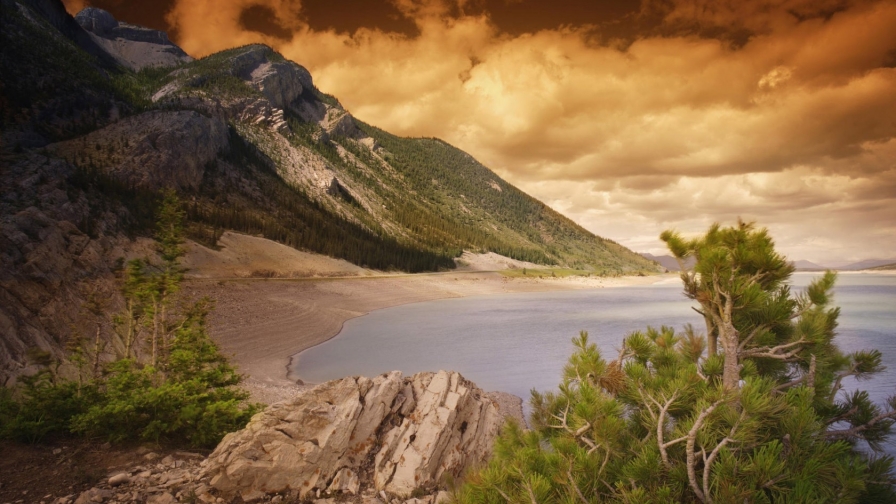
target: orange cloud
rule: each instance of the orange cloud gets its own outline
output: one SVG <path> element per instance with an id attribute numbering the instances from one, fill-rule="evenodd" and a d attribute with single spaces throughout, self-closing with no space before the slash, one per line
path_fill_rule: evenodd
<path id="1" fill-rule="evenodd" d="M 86 7 L 89 6 L 89 2 L 86 0 L 66 0 L 64 3 L 67 12 L 71 15 L 75 15 Z"/>

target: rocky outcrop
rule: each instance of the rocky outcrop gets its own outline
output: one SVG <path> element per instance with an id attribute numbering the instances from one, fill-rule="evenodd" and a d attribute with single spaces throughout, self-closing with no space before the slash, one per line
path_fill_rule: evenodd
<path id="1" fill-rule="evenodd" d="M 247 79 L 251 86 L 260 92 L 276 107 L 282 109 L 286 108 L 301 95 L 305 87 L 311 87 L 311 77 L 307 70 L 297 64 L 287 61 L 275 62 L 265 61 L 252 70 Z"/>
<path id="2" fill-rule="evenodd" d="M 112 271 L 115 259 L 122 256 L 121 241 L 114 236 L 118 228 L 119 208 L 111 206 L 104 211 L 93 209 L 86 194 L 67 187 L 64 182 L 75 175 L 75 167 L 63 161 L 36 154 L 28 154 L 15 159 L 3 168 L 0 183 L 0 314 L 0 385 L 12 385 L 21 374 L 34 374 L 44 361 L 63 358 L 66 347 L 79 338 L 92 335 L 97 323 L 108 324 L 108 316 L 97 318 L 83 308 L 85 299 L 90 296 L 100 299 L 110 312 L 118 309 L 119 296 Z"/>
<path id="3" fill-rule="evenodd" d="M 93 41 L 120 64 L 134 70 L 156 66 L 173 66 L 194 60 L 179 47 L 172 43 L 164 32 L 119 22 L 108 12 L 98 8 L 88 7 L 79 12 L 74 19 L 91 37 Z"/>
<path id="4" fill-rule="evenodd" d="M 504 417 L 498 406 L 473 384 L 455 372 L 421 373 L 405 378 L 395 371 L 374 378 L 354 377 L 325 383 L 289 401 L 276 404 L 255 416 L 244 430 L 227 435 L 208 459 L 204 472 L 211 486 L 226 496 L 241 494 L 244 499 L 262 494 L 297 493 L 303 498 L 326 492 L 407 496 L 418 489 L 434 491 L 449 478 L 458 478 L 468 468 L 486 460 Z"/>
<path id="5" fill-rule="evenodd" d="M 228 149 L 229 141 L 227 125 L 222 119 L 208 117 L 193 111 L 153 111 L 127 118 L 75 140 L 51 145 L 47 150 L 78 164 L 98 166 L 128 182 L 151 188 L 173 187 L 183 189 L 196 189 L 201 182 L 207 165 Z"/>

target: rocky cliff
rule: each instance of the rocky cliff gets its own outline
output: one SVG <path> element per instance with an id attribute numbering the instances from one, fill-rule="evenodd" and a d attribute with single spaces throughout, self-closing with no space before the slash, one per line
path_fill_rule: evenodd
<path id="1" fill-rule="evenodd" d="M 118 63 L 133 70 L 139 70 L 149 67 L 164 67 L 173 66 L 194 60 L 169 40 L 166 33 L 117 21 L 110 13 L 98 8 L 86 7 L 75 16 L 75 20 L 90 36 L 93 42 L 102 49 Z"/>
<path id="2" fill-rule="evenodd" d="M 176 454 L 157 461 L 148 453 L 147 463 L 111 474 L 108 480 L 80 495 L 61 498 L 60 504 L 117 501 L 171 503 L 191 498 L 199 502 L 314 502 L 318 504 L 349 502 L 372 504 L 441 504 L 448 501 L 448 483 L 460 480 L 468 468 L 484 463 L 491 454 L 494 440 L 510 411 L 502 409 L 475 385 L 456 372 L 420 373 L 405 378 L 397 371 L 371 378 L 355 377 L 324 383 L 293 398 L 271 406 L 256 415 L 245 429 L 228 435 L 206 460 L 191 454 Z"/>

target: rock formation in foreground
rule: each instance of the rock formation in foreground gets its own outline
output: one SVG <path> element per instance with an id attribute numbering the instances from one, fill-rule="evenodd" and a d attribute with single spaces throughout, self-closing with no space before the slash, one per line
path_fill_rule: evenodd
<path id="1" fill-rule="evenodd" d="M 407 378 L 394 371 L 374 378 L 351 377 L 325 383 L 291 400 L 273 405 L 255 416 L 244 430 L 227 435 L 207 460 L 203 474 L 211 486 L 228 498 L 238 494 L 246 501 L 260 499 L 266 494 L 298 494 L 300 498 L 319 497 L 322 493 L 408 496 L 412 493 L 434 493 L 448 479 L 457 479 L 469 467 L 482 463 L 490 456 L 493 443 L 506 414 L 474 384 L 455 372 L 419 373 Z"/>

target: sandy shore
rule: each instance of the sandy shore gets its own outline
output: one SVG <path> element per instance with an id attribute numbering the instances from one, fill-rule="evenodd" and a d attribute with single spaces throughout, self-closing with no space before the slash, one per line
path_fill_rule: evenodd
<path id="1" fill-rule="evenodd" d="M 193 295 L 210 297 L 216 301 L 216 308 L 211 316 L 210 329 L 213 338 L 247 377 L 247 385 L 255 400 L 268 403 L 287 398 L 302 389 L 287 372 L 291 356 L 337 335 L 346 321 L 374 310 L 410 303 L 447 298 L 506 293 L 569 290 L 652 284 L 670 276 L 603 278 L 591 277 L 512 279 L 495 272 L 473 272 L 436 274 L 356 277 L 327 279 L 191 279 L 184 288 Z"/>

